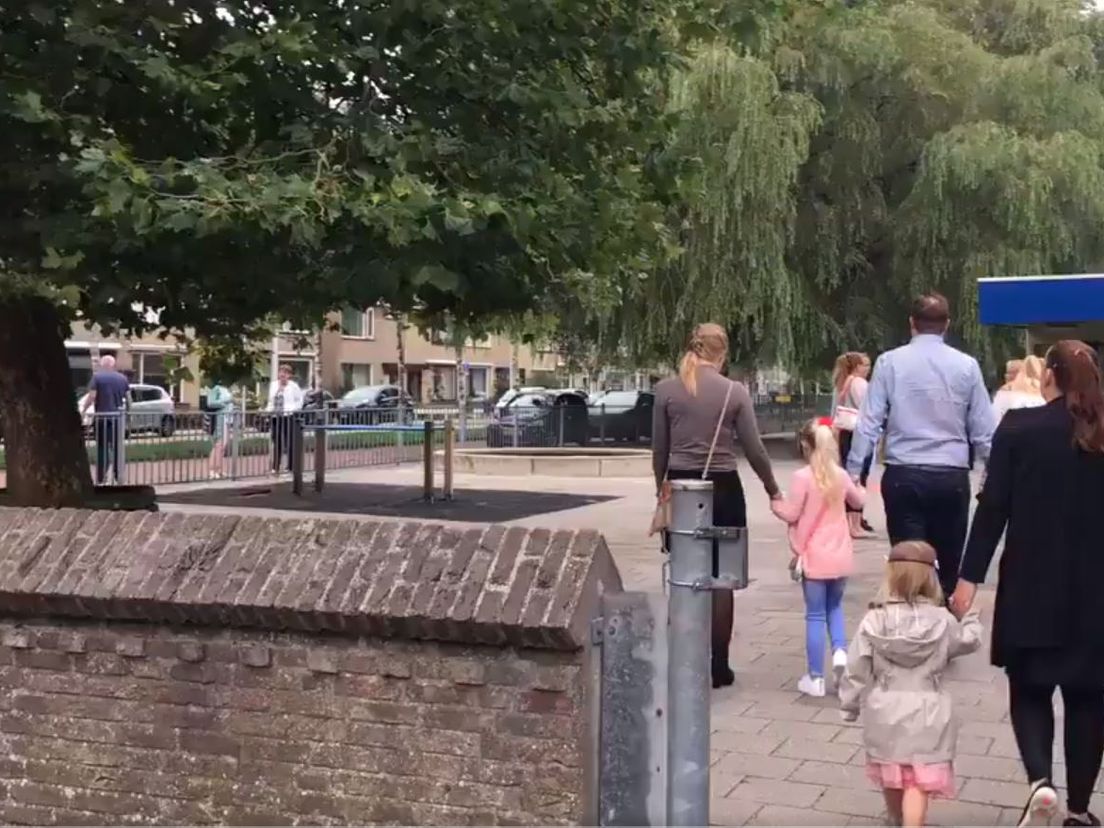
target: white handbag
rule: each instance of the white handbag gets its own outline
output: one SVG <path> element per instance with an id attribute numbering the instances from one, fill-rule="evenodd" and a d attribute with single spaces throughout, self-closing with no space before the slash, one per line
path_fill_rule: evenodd
<path id="1" fill-rule="evenodd" d="M 846 431 L 853 432 L 857 427 L 859 422 L 860 410 L 850 406 L 843 405 L 843 401 L 848 398 L 852 380 L 849 378 L 841 394 L 832 419 L 832 427 L 838 431 Z"/>

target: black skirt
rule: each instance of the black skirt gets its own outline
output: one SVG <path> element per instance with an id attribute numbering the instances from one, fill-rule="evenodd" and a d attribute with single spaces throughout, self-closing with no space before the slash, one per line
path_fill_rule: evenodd
<path id="1" fill-rule="evenodd" d="M 1004 667 L 1010 681 L 1020 684 L 1040 686 L 1062 686 L 1104 689 L 1104 647 L 1072 646 L 1071 647 L 1011 648 L 994 655 L 993 661 Z"/>
<path id="2" fill-rule="evenodd" d="M 747 510 L 745 497 L 738 471 L 711 471 L 706 478 L 713 483 L 713 525 L 718 526 L 747 528 Z M 702 470 L 668 470 L 668 480 L 702 479 Z M 712 572 L 714 577 L 719 575 L 719 560 L 717 542 L 713 541 Z"/>

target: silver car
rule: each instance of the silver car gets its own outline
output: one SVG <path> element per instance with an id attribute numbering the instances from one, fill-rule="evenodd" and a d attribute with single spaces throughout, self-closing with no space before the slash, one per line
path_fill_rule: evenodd
<path id="1" fill-rule="evenodd" d="M 141 384 L 133 384 L 129 386 L 127 405 L 127 433 L 154 432 L 166 437 L 172 436 L 176 429 L 175 404 L 168 392 L 163 387 Z M 92 430 L 93 413 L 90 408 L 84 415 L 82 424 L 87 432 Z M 78 410 L 84 407 L 87 393 L 78 400 Z"/>

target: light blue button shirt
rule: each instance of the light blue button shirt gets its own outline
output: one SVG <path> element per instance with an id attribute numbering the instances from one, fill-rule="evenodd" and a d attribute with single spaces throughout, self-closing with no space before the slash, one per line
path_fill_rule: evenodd
<path id="1" fill-rule="evenodd" d="M 909 344 L 883 354 L 876 362 L 868 391 L 863 403 L 847 464 L 848 472 L 856 477 L 884 431 L 886 438 L 886 465 L 969 468 L 969 446 L 974 445 L 976 461 L 987 463 L 996 422 L 980 368 L 975 359 L 945 344 L 940 335 L 916 335 Z"/>

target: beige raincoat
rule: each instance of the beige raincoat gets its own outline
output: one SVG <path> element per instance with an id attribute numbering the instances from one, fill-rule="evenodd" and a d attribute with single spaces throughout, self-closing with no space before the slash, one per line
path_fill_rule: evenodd
<path id="1" fill-rule="evenodd" d="M 928 764 L 952 761 L 958 732 L 949 691 L 942 686 L 942 674 L 952 658 L 973 652 L 980 647 L 982 628 L 976 615 L 969 615 L 959 623 L 945 608 L 925 601 L 914 604 L 893 601 L 867 612 L 849 650 L 848 668 L 840 689 L 841 707 L 852 718 L 861 711 L 866 751 L 870 760 L 883 763 Z"/>

